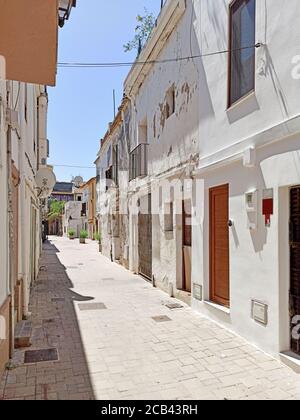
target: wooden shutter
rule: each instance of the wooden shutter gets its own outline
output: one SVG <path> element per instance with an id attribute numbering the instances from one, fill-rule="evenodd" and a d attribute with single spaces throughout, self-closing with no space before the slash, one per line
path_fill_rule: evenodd
<path id="1" fill-rule="evenodd" d="M 218 304 L 229 307 L 230 305 L 230 290 L 229 267 L 229 229 L 228 225 L 229 217 L 229 186 L 225 185 L 210 190 L 210 297 L 212 301 Z"/>

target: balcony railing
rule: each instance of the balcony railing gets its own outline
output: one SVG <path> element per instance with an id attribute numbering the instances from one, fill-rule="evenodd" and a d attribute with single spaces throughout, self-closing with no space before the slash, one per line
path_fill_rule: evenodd
<path id="1" fill-rule="evenodd" d="M 140 177 L 144 177 L 148 175 L 148 144 L 144 143 L 139 145 L 130 153 L 130 160 L 129 181 L 131 181 Z"/>

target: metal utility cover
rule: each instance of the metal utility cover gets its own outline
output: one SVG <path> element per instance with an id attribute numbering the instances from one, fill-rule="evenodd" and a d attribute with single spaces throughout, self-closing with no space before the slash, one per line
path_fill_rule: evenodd
<path id="1" fill-rule="evenodd" d="M 252 303 L 252 318 L 257 322 L 263 325 L 267 325 L 268 323 L 268 305 L 264 303 L 257 301 L 253 300 Z"/>
<path id="2" fill-rule="evenodd" d="M 193 297 L 197 300 L 202 301 L 203 297 L 203 289 L 201 285 L 195 284 L 193 286 L 193 290 L 194 294 Z"/>
<path id="3" fill-rule="evenodd" d="M 65 298 L 53 298 L 50 300 L 54 303 L 61 303 L 65 302 Z"/>
<path id="4" fill-rule="evenodd" d="M 44 325 L 49 324 L 53 324 L 59 321 L 59 320 L 57 317 L 56 319 L 54 318 L 52 319 L 46 319 L 42 320 L 42 324 Z"/>
<path id="5" fill-rule="evenodd" d="M 185 307 L 179 303 L 169 303 L 165 305 L 167 306 L 166 307 L 171 310 L 179 309 L 183 309 Z"/>
<path id="6" fill-rule="evenodd" d="M 152 317 L 153 320 L 158 323 L 168 322 L 173 321 L 167 316 L 154 316 L 156 317 Z"/>
<path id="7" fill-rule="evenodd" d="M 104 303 L 86 303 L 82 304 L 79 304 L 78 306 L 81 312 L 82 311 L 93 311 L 102 310 L 106 310 L 107 308 Z"/>
<path id="8" fill-rule="evenodd" d="M 28 351 L 25 352 L 24 361 L 25 364 L 37 363 L 53 361 L 58 361 L 58 352 L 56 348 L 51 348 L 53 349 L 34 350 Z"/>

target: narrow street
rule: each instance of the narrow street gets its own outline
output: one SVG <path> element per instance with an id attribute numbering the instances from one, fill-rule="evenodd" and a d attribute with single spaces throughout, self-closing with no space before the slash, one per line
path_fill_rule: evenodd
<path id="1" fill-rule="evenodd" d="M 71 241 L 66 238 L 53 238 L 45 245 L 38 280 L 32 292 L 31 305 L 33 328 L 31 349 L 16 350 L 10 370 L 6 371 L 1 382 L 0 399 L 61 399 L 98 399 L 102 400 L 121 399 L 129 400 L 136 399 L 152 400 L 157 399 L 300 399 L 300 378 L 285 366 L 248 344 L 242 339 L 197 314 L 185 305 L 178 309 L 169 309 L 166 304 L 179 303 L 143 280 L 111 262 L 99 254 L 96 243 L 89 241 L 87 245 L 80 245 L 78 240 Z M 24 352 L 29 350 L 51 349 L 58 350 L 58 361 L 24 364 Z"/>

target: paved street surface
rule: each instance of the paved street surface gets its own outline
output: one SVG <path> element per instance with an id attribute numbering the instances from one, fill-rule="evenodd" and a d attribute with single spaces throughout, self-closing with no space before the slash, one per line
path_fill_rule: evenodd
<path id="1" fill-rule="evenodd" d="M 33 326 L 33 344 L 30 350 L 39 349 L 58 348 L 59 361 L 31 364 L 24 364 L 24 350 L 17 351 L 11 369 L 6 372 L 0 384 L 0 399 L 6 399 L 128 399 L 223 399 L 300 399 L 300 377 L 282 364 L 254 348 L 243 340 L 217 325 L 203 318 L 186 306 L 181 309 L 171 310 L 164 305 L 175 301 L 143 280 L 101 256 L 95 243 L 81 245 L 76 241 L 55 237 L 45 247 L 38 283 L 33 291 L 31 306 Z"/>

